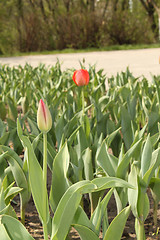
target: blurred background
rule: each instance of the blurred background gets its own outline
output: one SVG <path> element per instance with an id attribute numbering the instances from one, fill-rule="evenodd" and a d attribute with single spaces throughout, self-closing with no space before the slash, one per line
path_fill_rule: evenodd
<path id="1" fill-rule="evenodd" d="M 0 54 L 12 54 L 16 52 L 24 52 L 60 50 L 68 48 L 78 49 L 95 48 L 99 48 L 112 45 L 133 44 L 141 44 L 160 43 L 160 33 L 160 0 L 0 0 Z"/>

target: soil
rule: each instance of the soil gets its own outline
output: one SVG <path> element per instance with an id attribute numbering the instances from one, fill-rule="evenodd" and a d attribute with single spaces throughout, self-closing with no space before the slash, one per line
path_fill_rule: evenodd
<path id="1" fill-rule="evenodd" d="M 28 204 L 26 211 L 26 215 L 25 226 L 26 228 L 33 237 L 34 239 L 39 240 L 43 240 L 43 230 L 42 225 L 40 221 L 32 198 L 31 199 Z M 148 194 L 150 202 L 150 211 L 148 216 L 145 222 L 145 226 L 146 240 L 156 239 L 160 239 L 160 203 L 159 206 L 157 224 L 157 228 L 154 227 L 153 222 L 153 200 L 150 192 L 148 189 Z M 134 226 L 135 217 L 131 213 L 128 219 L 121 239 L 126 240 L 132 240 L 136 239 L 136 236 Z M 117 213 L 116 210 L 116 206 L 114 196 L 112 196 L 108 204 L 108 211 L 109 223 L 113 220 Z M 70 239 L 77 240 L 81 239 L 80 238 L 77 232 L 72 228 L 70 234 Z M 19 208 L 20 210 L 19 201 L 20 200 L 15 200 L 17 201 L 17 205 L 13 205 L 17 213 L 18 217 L 20 217 Z M 48 182 L 50 186 L 51 178 L 50 173 L 49 175 Z M 102 239 L 101 236 L 100 239 Z"/>

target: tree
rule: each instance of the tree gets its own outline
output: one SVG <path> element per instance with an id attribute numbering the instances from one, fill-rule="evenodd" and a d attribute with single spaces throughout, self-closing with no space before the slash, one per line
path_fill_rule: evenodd
<path id="1" fill-rule="evenodd" d="M 150 19 L 152 23 L 152 29 L 155 34 L 156 32 L 156 28 L 157 28 L 155 16 L 155 12 L 157 13 L 159 21 L 159 40 L 160 38 L 160 5 L 158 5 L 158 0 L 139 0 L 142 4 L 142 5 L 147 12 Z"/>
<path id="2" fill-rule="evenodd" d="M 157 2 L 153 0 L 151 0 L 152 3 L 154 7 L 156 12 L 157 12 L 158 18 L 158 31 L 159 41 L 160 39 L 160 3 L 158 7 L 158 2 Z"/>

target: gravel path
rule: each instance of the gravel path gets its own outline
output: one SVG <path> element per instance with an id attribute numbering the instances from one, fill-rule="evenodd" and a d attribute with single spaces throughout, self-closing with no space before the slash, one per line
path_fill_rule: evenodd
<path id="1" fill-rule="evenodd" d="M 160 75 L 160 63 L 159 65 L 160 48 L 155 48 L 153 49 L 127 50 L 113 51 L 94 52 L 84 53 L 58 54 L 52 55 L 42 55 L 30 56 L 14 57 L 0 58 L 0 64 L 8 64 L 11 66 L 21 65 L 23 66 L 28 63 L 35 67 L 40 63 L 43 63 L 47 65 L 54 65 L 58 58 L 62 65 L 62 69 L 73 68 L 79 69 L 80 67 L 79 61 L 85 59 L 85 63 L 86 69 L 90 63 L 92 65 L 96 64 L 96 69 L 98 70 L 102 68 L 108 77 L 112 75 L 116 75 L 118 72 L 125 71 L 127 66 L 136 78 L 137 77 L 144 75 L 147 79 L 151 80 L 151 75 Z"/>

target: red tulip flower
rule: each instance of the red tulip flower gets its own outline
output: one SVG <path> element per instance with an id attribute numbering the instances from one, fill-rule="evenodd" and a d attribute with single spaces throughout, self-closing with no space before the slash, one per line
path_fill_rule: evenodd
<path id="1" fill-rule="evenodd" d="M 87 70 L 81 69 L 80 70 L 76 70 L 73 75 L 73 80 L 77 86 L 81 86 L 88 85 L 89 81 L 89 74 Z"/>

